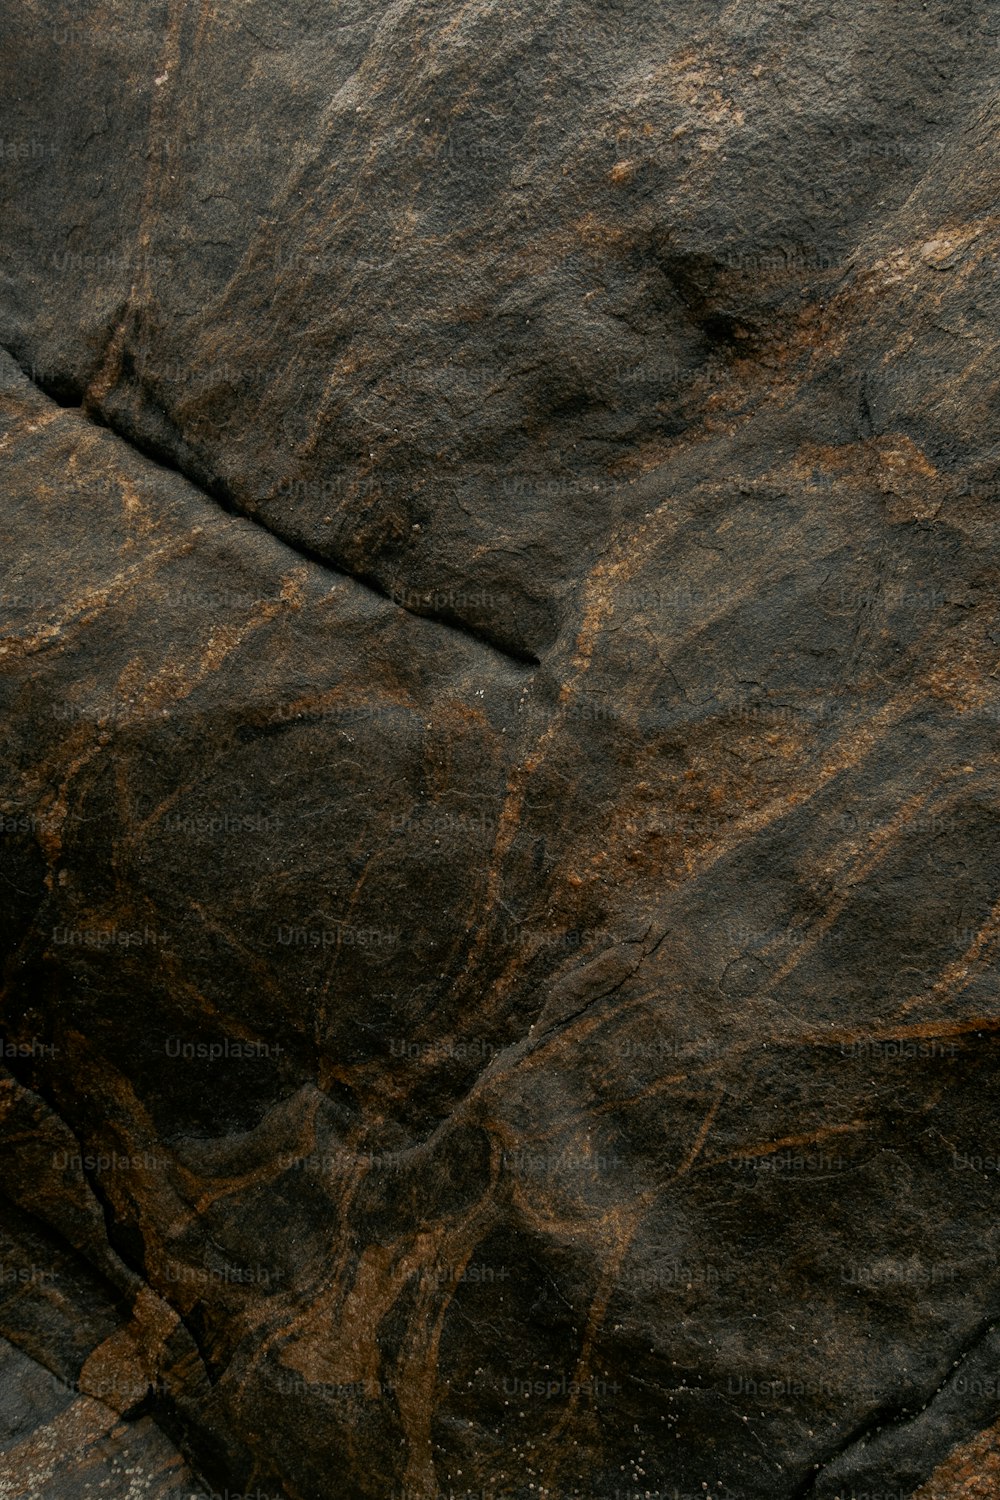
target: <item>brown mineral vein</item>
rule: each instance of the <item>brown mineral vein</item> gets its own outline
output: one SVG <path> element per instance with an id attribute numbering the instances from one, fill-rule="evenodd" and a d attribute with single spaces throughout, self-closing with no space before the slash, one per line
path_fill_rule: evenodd
<path id="1" fill-rule="evenodd" d="M 487 626 L 474 624 L 452 613 L 430 608 L 416 608 L 402 601 L 371 572 L 353 569 L 343 558 L 321 552 L 283 534 L 217 485 L 211 491 L 185 473 L 175 460 L 163 450 L 153 451 L 120 432 L 101 407 L 101 396 L 92 389 L 86 408 L 77 413 L 77 420 L 89 420 L 111 432 L 131 450 L 140 454 L 145 461 L 179 474 L 203 499 L 258 526 L 280 544 L 318 568 L 350 579 L 357 585 L 409 615 L 430 621 L 486 648 L 500 661 L 519 669 L 539 667 L 538 655 L 501 638 L 500 634 Z M 118 377 L 115 361 L 121 357 L 117 345 L 109 354 L 109 362 L 100 390 L 111 389 Z M 12 358 L 16 358 L 9 350 L 3 349 Z M 31 378 L 25 370 L 25 379 Z"/>
<path id="2" fill-rule="evenodd" d="M 174 0 L 168 10 L 168 20 L 152 86 L 152 101 L 149 118 L 147 162 L 137 243 L 142 255 L 139 267 L 133 276 L 124 308 L 110 334 L 100 365 L 92 378 L 84 398 L 86 408 L 97 408 L 113 387 L 120 375 L 130 323 L 140 305 L 139 293 L 147 306 L 151 301 L 151 273 L 148 258 L 152 237 L 152 218 L 170 157 L 157 148 L 170 137 L 167 125 L 171 100 L 178 83 L 181 63 L 181 33 L 189 8 L 189 0 Z"/>
<path id="3" fill-rule="evenodd" d="M 998 900 L 962 955 L 946 966 L 927 994 L 911 996 L 901 1006 L 899 1014 L 903 1015 L 921 1004 L 928 1003 L 933 999 L 951 998 L 961 992 L 973 978 L 971 971 L 987 951 L 1000 939 L 1000 900 Z"/>
<path id="4" fill-rule="evenodd" d="M 786 1136 L 758 1144 L 743 1146 L 737 1151 L 710 1158 L 693 1167 L 692 1171 L 701 1172 L 711 1170 L 731 1160 L 745 1160 L 769 1157 L 777 1152 L 811 1145 L 832 1137 L 857 1133 L 868 1129 L 869 1123 L 866 1119 L 818 1128 L 808 1132 Z"/>

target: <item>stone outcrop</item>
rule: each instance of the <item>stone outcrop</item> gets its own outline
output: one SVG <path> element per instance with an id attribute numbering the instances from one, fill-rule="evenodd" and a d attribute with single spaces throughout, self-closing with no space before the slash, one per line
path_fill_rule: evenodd
<path id="1" fill-rule="evenodd" d="M 990 1496 L 1000 1458 L 997 1080 L 1000 927 L 997 163 L 996 30 L 970 3 L 518 4 L 110 3 L 77 18 L 62 4 L 12 2 L 2 17 L 4 260 L 0 291 L 0 656 L 4 951 L 0 1333 L 22 1404 L 1 1407 L 0 1494 L 123 1497 L 224 1492 L 305 1500 L 456 1496 L 766 1500 Z"/>

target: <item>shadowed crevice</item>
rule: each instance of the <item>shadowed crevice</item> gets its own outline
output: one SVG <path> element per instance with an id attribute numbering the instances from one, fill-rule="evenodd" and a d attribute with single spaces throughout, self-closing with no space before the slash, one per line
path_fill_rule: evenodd
<path id="1" fill-rule="evenodd" d="M 167 446 L 133 432 L 124 431 L 87 403 L 84 392 L 70 380 L 54 376 L 43 378 L 5 346 L 0 346 L 18 365 L 25 377 L 48 398 L 63 408 L 77 410 L 82 418 L 109 431 L 148 461 L 182 477 L 203 496 L 230 514 L 252 522 L 305 560 L 329 572 L 346 577 L 407 613 L 436 623 L 488 648 L 517 668 L 540 666 L 540 660 L 534 653 L 518 648 L 482 625 L 473 625 L 451 612 L 431 609 L 417 609 L 405 604 L 372 573 L 351 568 L 343 560 L 330 558 L 299 539 L 294 539 L 273 529 L 263 520 L 242 507 L 221 479 L 203 473 L 196 475 L 188 471 Z"/>

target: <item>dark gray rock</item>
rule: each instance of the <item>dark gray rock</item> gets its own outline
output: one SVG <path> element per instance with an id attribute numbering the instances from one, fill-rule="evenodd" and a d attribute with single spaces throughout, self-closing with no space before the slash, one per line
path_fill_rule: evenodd
<path id="1" fill-rule="evenodd" d="M 746 1500 L 987 1494 L 1000 1404 L 988 1374 L 997 1304 L 998 797 L 996 35 L 972 5 L 593 5 L 478 7 L 134 6 L 120 0 L 87 22 L 16 3 L 0 24 L 6 85 L 0 449 L 3 457 L 0 814 L 4 844 L 6 1233 L 58 1283 L 0 1297 L 0 1330 L 52 1370 L 121 1369 L 146 1392 L 118 1415 L 175 1443 L 211 1489 L 290 1496 L 723 1497 Z"/>

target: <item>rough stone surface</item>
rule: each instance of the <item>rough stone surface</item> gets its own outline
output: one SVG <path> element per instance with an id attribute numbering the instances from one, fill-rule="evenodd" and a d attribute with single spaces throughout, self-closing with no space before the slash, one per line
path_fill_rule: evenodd
<path id="1" fill-rule="evenodd" d="M 78 15 L 62 2 L 11 0 L 1 19 L 3 260 L 0 270 L 0 625 L 3 1033 L 0 1331 L 24 1398 L 4 1397 L 3 1496 L 33 1496 L 31 1422 L 76 1423 L 109 1500 L 179 1493 L 181 1454 L 207 1492 L 298 1500 L 483 1499 L 955 1500 L 994 1494 L 1000 1395 L 997 1098 L 1000 924 L 998 418 L 1000 310 L 995 20 L 966 0 L 494 4 L 112 1 Z M 82 1394 L 57 1412 L 33 1395 L 39 1365 Z M 79 1468 L 37 1490 L 89 1495 Z"/>
<path id="2" fill-rule="evenodd" d="M 0 1493 L 11 1500 L 105 1500 L 108 1495 L 137 1500 L 205 1500 L 186 1466 L 148 1415 L 123 1424 L 113 1408 L 84 1394 L 81 1388 L 57 1381 L 51 1372 L 3 1339 L 0 1351 Z"/>

